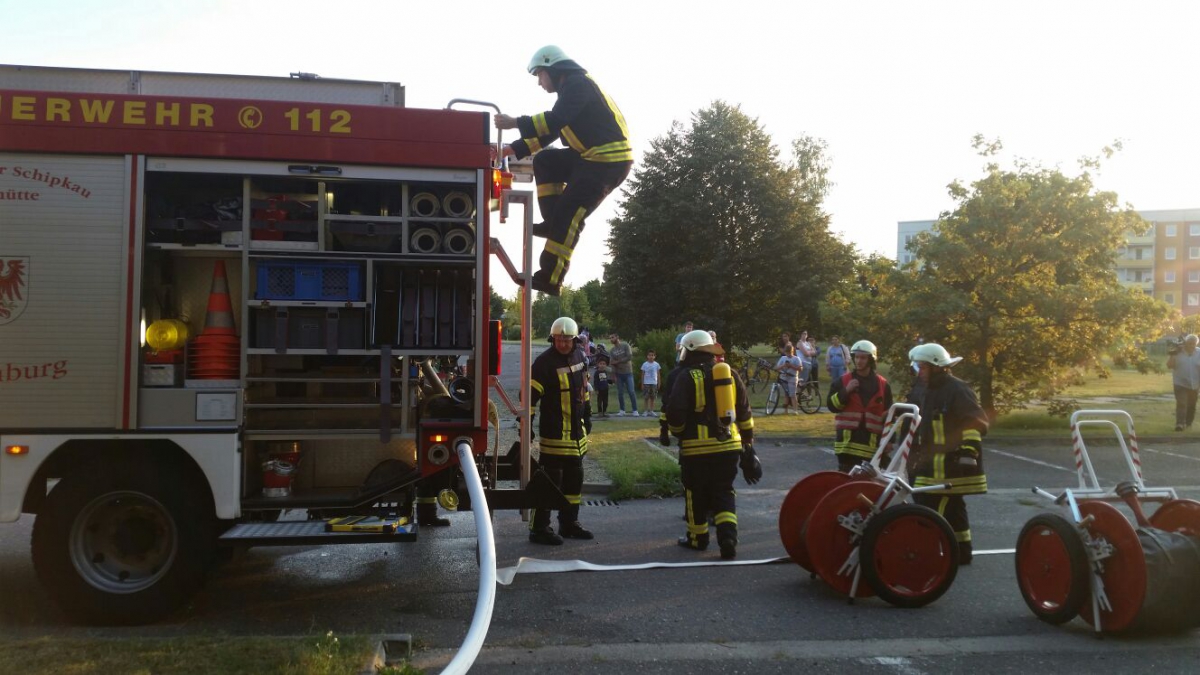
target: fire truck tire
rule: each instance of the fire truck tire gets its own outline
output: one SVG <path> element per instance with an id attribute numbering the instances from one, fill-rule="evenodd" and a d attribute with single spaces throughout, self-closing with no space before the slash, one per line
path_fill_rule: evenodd
<path id="1" fill-rule="evenodd" d="M 901 504 L 883 510 L 868 521 L 863 533 L 860 552 L 863 578 L 881 599 L 897 607 L 910 608 L 922 607 L 940 598 L 952 585 L 957 573 L 957 544 L 953 531 L 947 521 L 930 508 L 913 504 Z"/>
<path id="2" fill-rule="evenodd" d="M 31 545 L 36 574 L 54 601 L 72 621 L 95 625 L 133 625 L 152 622 L 163 617 L 184 603 L 201 584 L 208 566 L 215 560 L 215 519 L 210 504 L 208 493 L 178 470 L 150 463 L 124 463 L 116 465 L 92 464 L 63 477 L 50 493 L 34 524 Z"/>
<path id="3" fill-rule="evenodd" d="M 1019 589 L 1026 604 L 1038 618 L 1055 626 L 1071 620 L 1079 613 L 1089 593 L 1090 573 L 1088 559 L 1083 541 L 1074 524 L 1059 514 L 1045 513 L 1034 517 L 1027 522 L 1019 534 L 1016 545 L 1015 566 Z"/>

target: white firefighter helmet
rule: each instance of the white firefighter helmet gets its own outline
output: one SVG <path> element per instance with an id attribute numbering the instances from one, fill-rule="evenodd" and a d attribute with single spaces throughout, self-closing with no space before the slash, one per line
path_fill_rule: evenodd
<path id="1" fill-rule="evenodd" d="M 720 355 L 724 354 L 723 348 L 715 342 L 708 331 L 698 329 L 686 333 L 681 340 L 681 349 L 685 354 L 691 352 L 697 351 Z"/>
<path id="2" fill-rule="evenodd" d="M 869 355 L 874 360 L 878 360 L 877 350 L 876 346 L 871 342 L 867 340 L 859 340 L 852 345 L 850 349 L 850 353 L 852 356 L 857 353 L 861 353 Z"/>
<path id="3" fill-rule="evenodd" d="M 951 367 L 962 361 L 962 357 L 951 357 L 948 351 L 940 345 L 935 343 L 928 343 L 914 347 L 909 353 L 909 359 L 914 362 L 924 362 L 941 367 Z"/>
<path id="4" fill-rule="evenodd" d="M 578 325 L 575 320 L 569 317 L 560 317 L 554 321 L 550 330 L 550 337 L 565 336 L 578 337 L 579 333 Z"/>
<path id="5" fill-rule="evenodd" d="M 528 66 L 528 73 L 535 74 L 538 69 L 550 67 L 562 62 L 570 60 L 563 50 L 555 45 L 548 45 L 539 49 L 533 56 Z"/>

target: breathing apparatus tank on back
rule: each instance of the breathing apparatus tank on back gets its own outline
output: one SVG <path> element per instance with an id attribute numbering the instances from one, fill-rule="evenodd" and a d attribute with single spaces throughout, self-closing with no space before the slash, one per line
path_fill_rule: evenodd
<path id="1" fill-rule="evenodd" d="M 717 419 L 721 426 L 728 427 L 736 420 L 735 387 L 731 369 L 728 363 L 718 362 L 712 366 L 712 377 Z"/>

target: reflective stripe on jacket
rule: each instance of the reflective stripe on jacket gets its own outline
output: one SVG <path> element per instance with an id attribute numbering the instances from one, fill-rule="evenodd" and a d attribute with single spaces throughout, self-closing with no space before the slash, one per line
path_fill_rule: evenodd
<path id="1" fill-rule="evenodd" d="M 705 363 L 691 365 L 674 377 L 672 388 L 667 400 L 667 418 L 669 430 L 680 440 L 680 455 L 685 456 L 711 454 L 725 452 L 741 452 L 743 443 L 752 443 L 754 423 L 744 384 L 736 372 L 732 373 L 735 390 L 735 406 L 736 422 L 727 428 L 717 422 L 716 405 L 712 398 L 711 370 L 712 360 Z"/>
<path id="2" fill-rule="evenodd" d="M 534 115 L 519 117 L 517 121 L 522 138 L 511 145 L 518 159 L 534 154 L 550 144 L 558 137 L 565 145 L 578 153 L 584 160 L 601 163 L 632 162 L 633 152 L 625 119 L 613 100 L 605 94 L 589 75 L 582 73 L 573 73 L 562 80 L 555 105 L 552 110 Z"/>
<path id="3" fill-rule="evenodd" d="M 846 388 L 850 381 L 856 377 L 855 373 L 851 372 L 845 374 L 834 383 L 827 402 L 831 411 L 835 412 L 835 422 L 836 436 L 834 445 L 835 453 L 871 459 L 877 450 L 887 411 L 892 402 L 890 386 L 882 376 L 875 374 L 871 377 L 859 379 L 860 388 L 852 393 L 847 393 Z M 867 399 L 864 403 L 863 394 L 867 394 Z"/>
<path id="4" fill-rule="evenodd" d="M 586 396 L 585 380 L 586 368 L 586 357 L 581 349 L 576 349 L 565 356 L 552 347 L 535 358 L 531 371 L 532 406 L 538 406 L 538 425 L 539 443 L 542 453 L 556 455 L 579 456 L 586 454 L 588 441 L 582 420 Z"/>

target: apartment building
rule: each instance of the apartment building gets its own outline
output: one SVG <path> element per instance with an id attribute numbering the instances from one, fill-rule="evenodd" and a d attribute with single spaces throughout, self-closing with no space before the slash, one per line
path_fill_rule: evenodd
<path id="1" fill-rule="evenodd" d="M 1114 270 L 1119 281 L 1125 286 L 1138 289 L 1180 310 L 1184 316 L 1200 313 L 1200 208 L 1188 209 L 1138 211 L 1141 216 L 1153 225 L 1148 232 L 1142 236 L 1128 235 L 1124 246 L 1118 253 Z M 913 253 L 907 250 L 907 245 L 917 233 L 931 229 L 936 221 L 932 220 L 898 221 L 896 259 L 899 266 L 915 259 Z"/>

